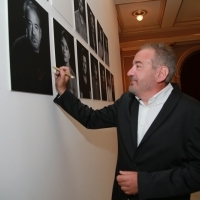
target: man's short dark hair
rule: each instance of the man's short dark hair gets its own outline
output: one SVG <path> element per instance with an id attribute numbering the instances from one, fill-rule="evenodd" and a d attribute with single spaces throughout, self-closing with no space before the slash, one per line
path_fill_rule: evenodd
<path id="1" fill-rule="evenodd" d="M 36 5 L 36 2 L 33 0 L 25 0 L 24 4 L 23 5 L 24 18 L 26 21 L 27 17 L 27 12 L 30 10 L 34 10 L 36 13 L 38 17 L 40 22 L 40 27 L 41 25 L 41 21 L 39 11 Z"/>
<path id="2" fill-rule="evenodd" d="M 159 67 L 160 65 L 164 65 L 165 66 L 169 69 L 169 73 L 165 81 L 167 83 L 171 81 L 176 71 L 176 57 L 175 53 L 171 47 L 164 43 L 149 43 L 140 47 L 140 50 L 145 49 L 152 49 L 155 51 L 155 55 L 152 61 L 153 68 L 155 69 Z"/>

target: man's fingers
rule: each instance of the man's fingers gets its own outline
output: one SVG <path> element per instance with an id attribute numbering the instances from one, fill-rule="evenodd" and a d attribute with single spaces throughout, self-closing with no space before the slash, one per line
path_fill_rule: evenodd
<path id="1" fill-rule="evenodd" d="M 118 175 L 116 178 L 118 182 L 124 182 L 125 181 L 125 177 L 122 175 Z"/>
<path id="2" fill-rule="evenodd" d="M 120 171 L 118 172 L 122 175 L 126 175 L 133 174 L 135 172 L 131 171 Z"/>

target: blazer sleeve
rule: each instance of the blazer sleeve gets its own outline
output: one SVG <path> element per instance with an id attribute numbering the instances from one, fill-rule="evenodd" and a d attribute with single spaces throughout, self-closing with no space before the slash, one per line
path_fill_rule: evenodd
<path id="1" fill-rule="evenodd" d="M 119 103 L 119 100 L 117 101 L 112 105 L 110 105 L 99 110 L 94 110 L 81 102 L 77 97 L 67 90 L 60 96 L 57 96 L 54 100 L 55 103 L 62 107 L 65 111 L 79 122 L 84 126 L 89 129 L 96 129 L 103 128 L 116 127 L 117 123 L 116 122 L 117 111 L 117 107 Z"/>
<path id="2" fill-rule="evenodd" d="M 168 170 L 149 173 L 145 172 L 139 172 L 138 175 L 139 200 L 149 199 L 154 198 L 162 198 L 173 197 L 177 196 L 181 197 L 200 190 L 200 116 L 194 123 L 190 133 L 189 133 L 186 147 L 182 147 L 187 149 L 189 159 L 187 161 L 183 161 L 185 166 L 182 168 L 173 168 Z"/>

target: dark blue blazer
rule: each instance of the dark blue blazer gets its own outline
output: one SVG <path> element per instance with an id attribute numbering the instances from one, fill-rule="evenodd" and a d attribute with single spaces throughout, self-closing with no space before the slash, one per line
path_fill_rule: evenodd
<path id="1" fill-rule="evenodd" d="M 113 127 L 117 127 L 118 145 L 118 156 L 112 196 L 112 200 L 143 200 L 147 199 L 152 200 L 189 200 L 192 193 L 200 190 L 200 102 L 182 93 L 177 85 L 173 84 L 174 89 L 165 103 L 159 113 L 146 133 L 138 147 L 137 144 L 137 130 L 139 102 L 132 93 L 124 93 L 114 104 L 99 110 L 94 110 L 83 104 L 73 95 L 68 91 L 58 98 L 57 97 L 53 100 L 84 126 L 89 129 L 93 129 Z M 118 175 L 120 170 L 129 171 L 138 171 L 138 185 L 139 191 L 138 195 L 126 195 L 120 188 L 116 180 L 116 176 Z"/>

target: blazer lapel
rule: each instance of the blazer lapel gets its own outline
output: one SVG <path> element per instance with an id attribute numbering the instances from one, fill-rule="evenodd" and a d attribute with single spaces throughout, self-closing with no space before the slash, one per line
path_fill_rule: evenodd
<path id="1" fill-rule="evenodd" d="M 155 131 L 163 122 L 172 111 L 178 102 L 182 95 L 182 94 L 178 86 L 174 86 L 174 90 L 173 88 L 172 92 L 167 100 L 164 104 L 161 110 L 158 114 L 157 116 L 147 131 L 141 142 L 139 146 L 147 140 Z"/>

